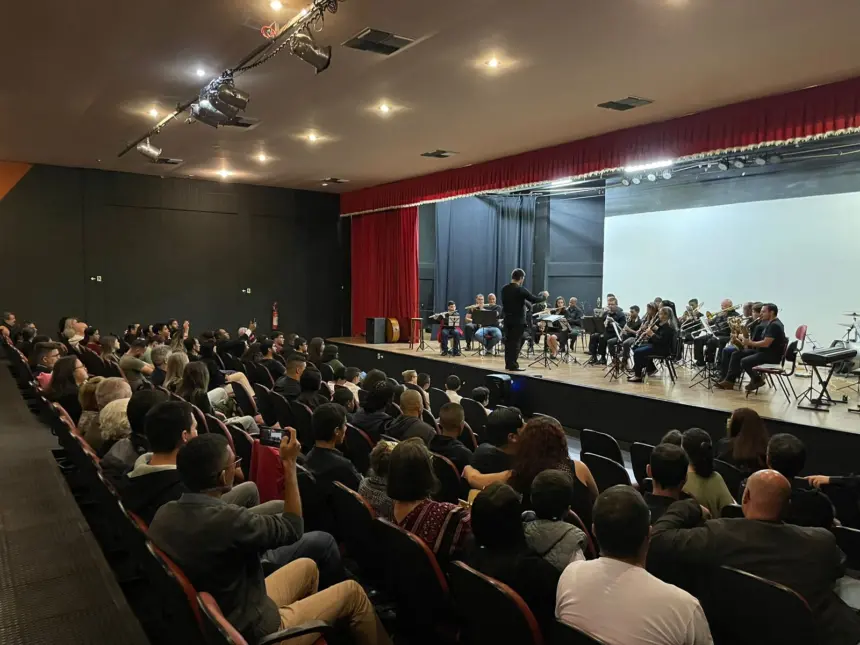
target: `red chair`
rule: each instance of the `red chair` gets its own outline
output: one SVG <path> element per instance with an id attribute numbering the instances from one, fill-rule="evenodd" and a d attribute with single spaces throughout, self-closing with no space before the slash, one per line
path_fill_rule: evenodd
<path id="1" fill-rule="evenodd" d="M 802 352 L 807 334 L 808 325 L 802 325 L 797 328 L 794 341 L 787 345 L 780 364 L 765 364 L 754 367 L 753 372 L 764 375 L 771 386 L 774 387 L 774 378 L 776 379 L 789 404 L 797 395 L 790 380 L 796 371 L 797 357 Z M 787 362 L 792 364 L 788 371 L 785 366 Z M 754 390 L 757 394 L 758 388 Z M 789 388 L 791 393 L 789 396 Z"/>
<path id="2" fill-rule="evenodd" d="M 577 513 L 569 509 L 564 521 L 577 527 L 584 532 L 587 538 L 587 543 L 585 553 L 586 559 L 596 559 L 599 554 L 591 535 L 590 528 L 586 526 Z"/>
<path id="3" fill-rule="evenodd" d="M 277 448 L 263 445 L 258 440 L 254 440 L 252 452 L 250 474 L 251 480 L 256 483 L 259 493 L 261 503 L 273 500 L 283 499 L 284 483 L 283 465 Z"/>
<path id="4" fill-rule="evenodd" d="M 460 635 L 459 643 L 463 645 L 482 645 L 487 642 L 496 645 L 543 645 L 544 641 L 540 628 L 534 615 L 521 596 L 508 586 L 476 570 L 461 561 L 452 562 L 448 576 L 452 596 L 464 628 Z"/>

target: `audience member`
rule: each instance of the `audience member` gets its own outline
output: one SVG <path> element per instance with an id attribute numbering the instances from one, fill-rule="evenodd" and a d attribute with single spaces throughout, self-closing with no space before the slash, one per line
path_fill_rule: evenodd
<path id="1" fill-rule="evenodd" d="M 683 491 L 688 476 L 689 462 L 686 454 L 680 446 L 667 443 L 662 443 L 655 447 L 651 454 L 649 463 L 646 468 L 648 477 L 652 479 L 652 492 L 646 493 L 644 498 L 651 514 L 651 524 L 661 517 L 671 504 L 680 499 L 688 497 Z"/>
<path id="2" fill-rule="evenodd" d="M 398 525 L 422 539 L 438 557 L 445 561 L 461 551 L 471 534 L 470 517 L 468 511 L 454 504 L 434 501 L 429 498 L 439 485 L 433 470 L 431 454 L 422 440 L 416 437 L 399 442 L 394 448 L 391 455 L 387 488 L 388 496 L 394 501 L 393 518 Z"/>
<path id="3" fill-rule="evenodd" d="M 127 381 L 119 377 L 108 377 L 100 380 L 96 388 L 95 393 L 96 404 L 99 411 L 103 410 L 107 405 L 116 400 L 129 399 L 132 395 L 131 389 Z M 97 453 L 101 450 L 103 441 L 102 435 L 102 431 L 99 418 L 88 423 L 84 437 L 89 444 Z"/>
<path id="4" fill-rule="evenodd" d="M 430 440 L 429 445 L 431 451 L 447 458 L 455 465 L 459 473 L 462 473 L 466 466 L 470 465 L 473 453 L 458 439 L 465 425 L 464 411 L 460 404 L 450 402 L 441 406 L 438 426 L 440 433 L 435 433 Z M 417 396 L 417 402 L 422 402 L 419 393 L 409 390 Z"/>
<path id="5" fill-rule="evenodd" d="M 86 370 L 75 353 L 58 359 L 54 365 L 50 382 L 46 394 L 48 399 L 62 406 L 76 425 L 79 421 L 82 411 L 78 397 L 78 389 L 87 379 L 88 375 Z"/>
<path id="6" fill-rule="evenodd" d="M 594 506 L 593 529 L 602 556 L 595 560 L 573 562 L 566 567 L 560 578 L 557 591 L 556 617 L 562 622 L 571 625 L 607 645 L 709 645 L 713 643 L 706 617 L 698 600 L 688 593 L 655 577 L 646 571 L 645 563 L 649 550 L 650 521 L 648 507 L 639 493 L 629 486 L 614 486 L 601 493 Z"/>
<path id="7" fill-rule="evenodd" d="M 216 415 L 208 387 L 209 372 L 201 361 L 189 362 L 185 367 L 180 385 L 177 394 L 185 400 L 199 408 L 205 414 Z M 247 433 L 256 434 L 260 431 L 253 416 L 246 415 L 241 415 L 230 417 L 223 417 L 226 424 L 239 424 Z"/>
<path id="8" fill-rule="evenodd" d="M 431 379 L 429 375 L 425 373 L 419 373 L 417 379 L 417 385 L 422 389 L 425 402 L 425 406 L 429 411 L 430 407 L 429 392 L 431 385 Z"/>
<path id="9" fill-rule="evenodd" d="M 393 442 L 382 440 L 375 445 L 370 455 L 370 471 L 367 477 L 363 478 L 359 487 L 358 492 L 372 507 L 380 517 L 389 520 L 393 520 L 393 500 L 387 495 L 387 485 L 391 453 L 393 449 L 397 444 Z"/>
<path id="10" fill-rule="evenodd" d="M 301 448 L 293 429 L 286 428 L 280 451 L 284 469 L 284 501 L 282 514 L 263 515 L 223 501 L 223 491 L 232 485 L 235 458 L 225 438 L 214 433 L 192 439 L 177 455 L 176 464 L 182 482 L 191 492 L 183 493 L 179 500 L 168 502 L 158 510 L 149 531 L 150 537 L 181 567 L 197 590 L 211 593 L 232 625 L 250 642 L 257 642 L 268 634 L 315 619 L 346 623 L 357 645 L 389 645 L 390 641 L 363 590 L 355 581 L 342 582 L 317 593 L 320 575 L 312 560 L 299 557 L 265 578 L 258 553 L 295 543 L 302 533 L 301 502 L 298 490 L 295 460 Z"/>
<path id="11" fill-rule="evenodd" d="M 294 345 L 293 346 L 296 352 L 304 355 L 307 361 L 308 357 L 309 348 L 307 339 L 297 336 L 294 341 Z"/>
<path id="12" fill-rule="evenodd" d="M 483 437 L 487 440 L 480 444 L 473 454 L 470 466 L 482 473 L 500 473 L 512 469 L 514 456 L 518 447 L 519 435 L 525 425 L 520 409 L 513 407 L 495 409 L 488 417 Z"/>
<path id="13" fill-rule="evenodd" d="M 100 337 L 100 356 L 103 362 L 115 365 L 119 365 L 120 357 L 118 353 L 120 349 L 120 343 L 116 336 L 110 335 Z"/>
<path id="14" fill-rule="evenodd" d="M 450 375 L 446 378 L 445 385 L 445 392 L 451 402 L 459 403 L 462 397 L 460 396 L 459 391 L 461 387 L 461 379 L 455 375 Z"/>
<path id="15" fill-rule="evenodd" d="M 387 426 L 385 433 L 400 441 L 415 437 L 420 438 L 428 447 L 436 433 L 435 429 L 422 420 L 423 401 L 420 394 L 412 390 L 405 390 L 400 398 L 401 415 Z"/>
<path id="16" fill-rule="evenodd" d="M 284 364 L 275 359 L 276 349 L 274 342 L 270 340 L 265 340 L 260 343 L 260 349 L 262 356 L 259 362 L 269 371 L 275 382 L 286 374 L 286 368 Z"/>
<path id="17" fill-rule="evenodd" d="M 718 443 L 717 452 L 718 458 L 731 464 L 748 474 L 766 467 L 766 456 L 769 437 L 763 421 L 757 412 L 749 408 L 737 408 L 732 414 L 727 423 L 727 436 Z"/>
<path id="18" fill-rule="evenodd" d="M 153 350 L 151 355 L 153 366 L 153 370 L 149 378 L 150 382 L 154 385 L 159 386 L 163 386 L 166 378 L 166 365 L 172 352 L 168 346 L 162 345 Z"/>
<path id="19" fill-rule="evenodd" d="M 571 476 L 567 473 L 556 470 L 546 470 L 536 476 L 532 485 L 530 502 L 533 510 L 523 515 L 526 542 L 530 549 L 560 572 L 572 561 L 585 558 L 584 553 L 587 546 L 588 538 L 582 530 L 566 521 L 570 508 Z M 473 508 L 473 526 L 475 521 Z"/>
<path id="20" fill-rule="evenodd" d="M 261 361 L 263 355 L 262 353 L 261 344 L 256 342 L 250 344 L 241 356 L 241 360 L 243 363 L 248 362 L 257 363 Z"/>
<path id="21" fill-rule="evenodd" d="M 193 361 L 200 359 L 200 351 L 201 347 L 199 339 L 195 338 L 186 338 L 183 342 L 186 354 L 188 355 L 189 360 Z"/>
<path id="22" fill-rule="evenodd" d="M 379 441 L 382 434 L 387 434 L 388 428 L 392 422 L 392 418 L 384 411 L 393 397 L 394 390 L 387 382 L 383 381 L 377 383 L 376 387 L 368 394 L 366 400 L 360 409 L 353 416 L 352 424 L 366 432 L 374 442 Z"/>
<path id="23" fill-rule="evenodd" d="M 472 390 L 470 398 L 479 403 L 488 416 L 493 412 L 488 408 L 490 396 L 489 389 L 483 386 L 479 386 Z"/>
<path id="24" fill-rule="evenodd" d="M 133 469 L 138 458 L 151 450 L 150 444 L 145 432 L 145 418 L 150 409 L 170 399 L 169 395 L 161 390 L 153 390 L 143 389 L 134 393 L 128 401 L 126 413 L 130 429 L 130 435 L 117 441 L 107 452 L 100 465 L 105 472 L 118 477 Z"/>
<path id="25" fill-rule="evenodd" d="M 378 369 L 372 369 L 365 376 L 361 383 L 361 389 L 362 389 L 369 393 L 373 391 L 377 383 L 388 381 L 386 373 Z"/>
<path id="26" fill-rule="evenodd" d="M 188 354 L 184 352 L 174 352 L 169 357 L 167 361 L 167 368 L 163 386 L 169 391 L 175 393 L 180 389 L 181 385 L 182 377 L 185 367 L 190 361 Z"/>
<path id="27" fill-rule="evenodd" d="M 342 369 L 335 370 L 336 386 L 346 387 L 354 395 L 356 407 L 360 405 L 359 392 L 360 389 L 359 384 L 361 376 L 361 369 L 354 367 L 350 367 Z"/>
<path id="28" fill-rule="evenodd" d="M 56 362 L 60 359 L 62 344 L 53 342 L 36 342 L 34 346 L 29 358 L 30 369 L 33 375 L 37 377 L 43 374 L 51 375 Z M 50 379 L 49 377 L 44 383 L 40 380 L 40 385 L 45 389 Z"/>
<path id="29" fill-rule="evenodd" d="M 683 433 L 683 441 L 682 446 L 690 462 L 687 475 L 687 480 L 682 490 L 692 497 L 709 511 L 712 517 L 720 517 L 721 509 L 735 502 L 721 475 L 714 470 L 713 446 L 709 434 L 704 430 L 697 428 L 691 428 Z"/>
<path id="30" fill-rule="evenodd" d="M 324 403 L 314 410 L 312 420 L 313 433 L 315 441 L 314 446 L 308 454 L 305 465 L 314 475 L 320 484 L 329 485 L 337 480 L 357 492 L 361 481 L 361 476 L 352 463 L 337 448 L 343 441 L 346 429 L 346 418 L 344 409 L 339 405 L 332 403 Z"/>
<path id="31" fill-rule="evenodd" d="M 90 440 L 96 437 L 100 438 L 101 431 L 99 425 L 99 408 L 96 396 L 97 387 L 105 378 L 97 376 L 89 379 L 81 385 L 78 391 L 78 399 L 82 412 L 77 425 L 79 434 L 91 445 Z"/>
<path id="32" fill-rule="evenodd" d="M 669 431 L 664 435 L 660 441 L 661 444 L 670 444 L 680 446 L 682 446 L 683 435 L 678 429 L 674 429 Z"/>
<path id="33" fill-rule="evenodd" d="M 97 327 L 88 326 L 85 331 L 83 340 L 81 342 L 82 346 L 97 354 L 101 353 L 101 346 L 100 342 L 101 334 Z"/>
<path id="34" fill-rule="evenodd" d="M 293 353 L 287 358 L 285 370 L 285 374 L 278 379 L 274 386 L 274 391 L 281 394 L 288 400 L 295 400 L 301 393 L 300 379 L 306 369 L 306 361 L 305 357 L 297 353 Z"/>
<path id="35" fill-rule="evenodd" d="M 19 339 L 15 345 L 18 350 L 22 352 L 26 358 L 30 357 L 35 341 L 37 334 L 35 327 L 30 326 L 26 326 L 21 328 L 20 332 L 18 336 Z"/>
<path id="36" fill-rule="evenodd" d="M 347 422 L 353 424 L 352 417 L 356 409 L 356 403 L 355 398 L 351 391 L 346 388 L 340 387 L 342 388 L 336 388 L 332 395 L 332 402 L 336 403 L 342 406 L 346 412 L 347 418 Z"/>
<path id="37" fill-rule="evenodd" d="M 322 362 L 330 367 L 333 372 L 340 368 L 344 367 L 343 363 L 339 360 L 338 346 L 331 344 L 326 344 L 322 354 Z"/>
<path id="38" fill-rule="evenodd" d="M 555 619 L 555 601 L 560 572 L 528 547 L 520 515 L 521 502 L 518 495 L 510 486 L 498 482 L 491 485 L 477 495 L 471 508 L 471 528 L 478 548 L 473 550 L 467 557 L 467 562 L 477 570 L 509 586 L 521 596 L 533 613 L 543 633 L 550 636 Z"/>
<path id="39" fill-rule="evenodd" d="M 309 370 L 304 371 L 300 378 L 300 387 L 301 391 L 296 401 L 305 405 L 313 411 L 320 406 L 330 402 L 330 397 L 325 394 L 330 393 L 327 387 L 324 394 L 321 388 L 322 382 L 321 373 L 317 370 Z"/>
<path id="40" fill-rule="evenodd" d="M 688 500 L 674 503 L 653 526 L 651 553 L 676 560 L 682 565 L 702 568 L 728 566 L 742 570 L 789 587 L 805 599 L 812 611 L 817 624 L 818 637 L 815 641 L 821 645 L 848 645 L 860 642 L 860 617 L 837 597 L 833 587 L 844 574 L 844 557 L 837 545 L 834 535 L 826 529 L 805 527 L 782 523 L 781 519 L 791 496 L 791 486 L 784 476 L 773 470 L 759 470 L 748 479 L 742 502 L 744 518 L 715 519 L 702 523 L 702 510 L 697 503 Z"/>
<path id="41" fill-rule="evenodd" d="M 131 430 L 127 414 L 127 408 L 130 398 L 123 398 L 112 401 L 103 407 L 99 413 L 99 425 L 101 433 L 101 444 L 96 452 L 102 459 L 112 447 L 120 440 L 130 436 Z"/>
<path id="42" fill-rule="evenodd" d="M 225 388 L 231 388 L 237 385 L 244 387 L 250 397 L 254 398 L 254 392 L 244 373 L 240 372 L 223 372 L 218 353 L 218 342 L 207 341 L 202 343 L 200 349 L 201 355 L 199 362 L 205 364 L 209 373 L 209 389 L 224 389 L 225 393 L 230 391 Z M 223 330 L 218 330 L 222 337 L 226 335 L 225 348 L 230 348 L 229 334 Z M 244 350 L 244 344 L 240 343 L 242 353 Z M 238 347 L 234 347 L 234 351 L 238 351 Z"/>
<path id="43" fill-rule="evenodd" d="M 147 341 L 139 339 L 133 342 L 126 353 L 119 359 L 119 367 L 133 389 L 138 389 L 148 376 L 150 376 L 154 370 L 153 366 L 143 360 L 143 356 L 148 347 Z"/>

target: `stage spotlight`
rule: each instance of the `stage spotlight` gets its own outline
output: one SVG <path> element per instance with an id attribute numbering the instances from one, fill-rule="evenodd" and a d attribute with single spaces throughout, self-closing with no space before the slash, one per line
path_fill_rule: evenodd
<path id="1" fill-rule="evenodd" d="M 248 93 L 238 89 L 234 86 L 232 77 L 226 76 L 214 80 L 205 86 L 200 92 L 199 99 L 191 108 L 193 118 L 213 127 L 218 127 L 226 124 L 236 117 L 239 111 L 243 111 L 247 106 L 249 99 Z"/>
<path id="2" fill-rule="evenodd" d="M 631 184 L 630 180 L 626 178 L 624 178 L 621 180 L 621 184 L 624 186 L 630 186 Z"/>
<path id="3" fill-rule="evenodd" d="M 763 166 L 766 165 L 767 161 L 762 157 L 755 157 L 753 161 L 755 165 L 759 166 Z"/>
<path id="4" fill-rule="evenodd" d="M 145 140 L 137 145 L 136 150 L 153 162 L 157 162 L 161 156 L 162 149 L 158 148 L 151 144 L 150 139 L 146 138 Z"/>
<path id="5" fill-rule="evenodd" d="M 649 182 L 654 182 L 658 179 L 657 178 L 656 174 L 652 173 L 648 173 L 647 178 Z"/>
<path id="6" fill-rule="evenodd" d="M 290 43 L 291 53 L 315 68 L 317 73 L 324 71 L 329 66 L 331 59 L 331 46 L 321 47 L 317 46 L 312 37 L 308 31 L 304 31 L 296 34 L 292 37 Z"/>
<path id="7" fill-rule="evenodd" d="M 639 185 L 641 182 L 641 178 L 637 176 L 632 178 L 632 183 L 635 185 Z"/>
<path id="8" fill-rule="evenodd" d="M 737 169 L 742 169 L 746 166 L 745 165 L 744 161 L 740 159 L 735 159 L 732 163 L 733 167 Z"/>
<path id="9" fill-rule="evenodd" d="M 775 155 L 771 155 L 768 159 L 768 162 L 772 164 L 780 163 L 782 161 L 782 157 L 777 154 L 773 154 Z"/>
<path id="10" fill-rule="evenodd" d="M 717 165 L 718 169 L 721 171 L 727 171 L 729 167 L 727 163 L 724 161 L 720 161 Z"/>
<path id="11" fill-rule="evenodd" d="M 667 180 L 671 179 L 673 175 L 672 174 L 669 170 L 664 170 L 661 175 L 663 179 Z"/>

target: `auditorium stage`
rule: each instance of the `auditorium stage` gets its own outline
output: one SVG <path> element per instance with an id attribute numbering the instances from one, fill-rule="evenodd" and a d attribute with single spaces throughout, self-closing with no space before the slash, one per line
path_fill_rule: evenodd
<path id="1" fill-rule="evenodd" d="M 678 381 L 673 386 L 667 374 L 661 374 L 645 383 L 629 383 L 625 380 L 610 382 L 604 368 L 562 363 L 550 370 L 541 366 L 513 375 L 514 403 L 527 413 L 540 412 L 554 416 L 567 427 L 576 429 L 589 428 L 609 433 L 620 441 L 656 443 L 667 430 L 701 427 L 709 431 L 715 439 L 724 436 L 726 422 L 732 409 L 750 406 L 766 419 L 770 433 L 789 432 L 798 436 L 808 445 L 807 472 L 832 474 L 854 472 L 860 469 L 860 415 L 847 411 L 860 405 L 860 397 L 854 389 L 836 390 L 852 382 L 835 376 L 829 389 L 835 400 L 848 395 L 848 403 L 835 403 L 827 413 L 798 409 L 795 402 L 788 403 L 780 391 L 764 388 L 746 398 L 742 391 L 708 391 L 700 386 L 691 388 L 693 371 L 678 367 Z M 432 343 L 432 350 L 418 352 L 406 343 L 368 345 L 363 338 L 330 338 L 329 342 L 338 344 L 341 362 L 367 370 L 378 368 L 400 380 L 401 371 L 412 369 L 430 374 L 432 386 L 442 388 L 446 375 L 455 374 L 464 380 L 463 394 L 484 383 L 487 373 L 505 373 L 502 357 L 472 357 L 469 352 L 458 358 L 440 356 L 437 343 Z M 791 380 L 798 393 L 808 387 L 810 379 L 798 375 Z M 576 357 L 584 364 L 588 356 L 577 352 Z M 526 367 L 532 360 L 520 359 L 520 365 Z"/>

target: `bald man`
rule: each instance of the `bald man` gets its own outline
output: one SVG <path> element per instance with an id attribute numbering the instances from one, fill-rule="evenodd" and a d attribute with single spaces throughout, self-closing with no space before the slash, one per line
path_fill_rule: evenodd
<path id="1" fill-rule="evenodd" d="M 732 317 L 736 317 L 740 315 L 733 307 L 733 301 L 727 298 L 720 302 L 720 311 L 708 323 L 715 335 L 702 335 L 694 340 L 694 354 L 697 366 L 702 367 L 707 363 L 711 363 L 715 361 L 717 349 L 723 349 L 730 339 L 729 326 L 727 320 Z"/>
<path id="2" fill-rule="evenodd" d="M 725 565 L 743 570 L 787 586 L 803 596 L 811 608 L 817 624 L 819 645 L 855 645 L 860 642 L 860 619 L 834 592 L 835 582 L 844 575 L 844 557 L 830 530 L 785 524 L 781 521 L 791 494 L 791 486 L 787 479 L 775 470 L 764 470 L 754 473 L 748 480 L 742 502 L 744 518 L 710 520 L 699 526 L 703 519 L 701 506 L 693 500 L 677 501 L 654 523 L 649 558 L 676 562 L 687 566 L 716 567 Z"/>
<path id="3" fill-rule="evenodd" d="M 401 410 L 401 416 L 394 420 L 388 427 L 385 433 L 401 441 L 414 437 L 420 437 L 428 447 L 436 433 L 435 429 L 422 420 L 423 400 L 421 393 L 414 390 L 407 389 L 401 395 L 399 403 Z"/>

